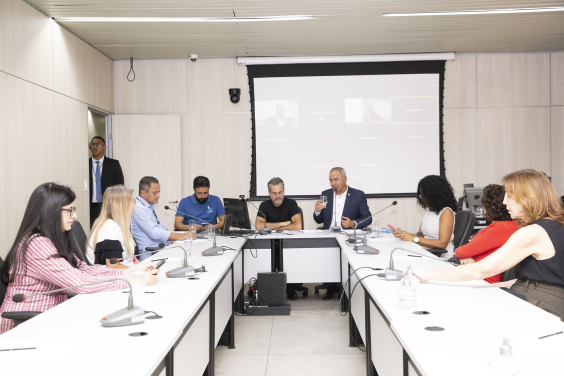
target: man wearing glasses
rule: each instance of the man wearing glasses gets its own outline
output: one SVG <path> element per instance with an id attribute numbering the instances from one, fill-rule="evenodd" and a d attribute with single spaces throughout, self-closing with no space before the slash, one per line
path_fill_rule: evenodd
<path id="1" fill-rule="evenodd" d="M 92 227 L 93 223 L 99 215 L 102 204 L 102 200 L 103 194 L 108 187 L 120 184 L 124 184 L 124 176 L 119 161 L 104 156 L 106 148 L 105 140 L 101 137 L 97 136 L 91 140 L 89 146 L 92 156 L 89 161 L 90 174 L 89 175 L 90 191 L 91 195 L 90 200 L 90 226 Z"/>

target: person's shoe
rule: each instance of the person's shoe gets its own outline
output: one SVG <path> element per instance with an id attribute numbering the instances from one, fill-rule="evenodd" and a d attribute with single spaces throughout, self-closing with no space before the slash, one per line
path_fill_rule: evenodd
<path id="1" fill-rule="evenodd" d="M 287 294 L 289 300 L 297 300 L 298 298 L 298 296 L 295 290 L 293 291 L 288 291 Z"/>
<path id="2" fill-rule="evenodd" d="M 322 298 L 322 300 L 329 300 L 334 298 L 335 294 L 335 292 L 331 289 L 327 289 L 325 294 Z"/>

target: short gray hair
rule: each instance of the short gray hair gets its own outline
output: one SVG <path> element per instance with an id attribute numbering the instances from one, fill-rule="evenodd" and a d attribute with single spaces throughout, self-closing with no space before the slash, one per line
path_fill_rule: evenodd
<path id="1" fill-rule="evenodd" d="M 330 170 L 330 173 L 334 171 L 336 171 L 340 172 L 341 176 L 344 178 L 346 178 L 347 177 L 345 169 L 341 167 L 335 167 Z"/>
<path id="2" fill-rule="evenodd" d="M 268 189 L 269 193 L 271 191 L 270 187 L 273 186 L 275 186 L 280 184 L 284 185 L 283 186 L 284 189 L 285 187 L 284 183 L 282 179 L 278 177 L 273 177 L 267 184 Z"/>
<path id="3" fill-rule="evenodd" d="M 154 177 L 150 176 L 146 176 L 142 178 L 139 183 L 139 195 L 141 192 L 141 190 L 143 190 L 147 192 L 149 192 L 150 188 L 152 183 L 159 184 L 159 181 Z"/>

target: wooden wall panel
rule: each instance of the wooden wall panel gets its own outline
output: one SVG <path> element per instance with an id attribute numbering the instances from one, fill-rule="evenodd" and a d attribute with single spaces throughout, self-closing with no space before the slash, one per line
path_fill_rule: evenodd
<path id="1" fill-rule="evenodd" d="M 54 22 L 21 0 L 1 0 L 0 5 L 0 70 L 49 89 L 53 89 L 53 39 L 52 30 Z"/>
<path id="2" fill-rule="evenodd" d="M 477 70 L 476 72 L 477 59 L 476 55 L 456 55 L 455 60 L 447 61 L 445 67 L 444 108 L 471 108 L 477 106 L 476 93 L 476 80 Z"/>
<path id="3" fill-rule="evenodd" d="M 550 106 L 550 53 L 535 53 L 533 54 L 503 54 L 477 55 L 477 89 L 478 107 L 507 107 L 530 106 Z"/>
<path id="4" fill-rule="evenodd" d="M 88 144 L 87 105 L 81 102 L 54 92 L 54 124 L 50 138 L 61 147 L 51 148 L 56 162 L 53 167 L 53 180 L 60 182 L 71 187 L 77 195 L 75 203 L 77 210 L 78 219 L 87 233 L 89 228 L 89 192 L 84 189 L 88 185 L 89 175 L 89 167 L 88 163 L 89 151 L 86 145 Z"/>
<path id="5" fill-rule="evenodd" d="M 560 52 L 556 53 L 551 53 L 551 105 L 556 106 L 564 106 L 564 52 Z"/>
<path id="6" fill-rule="evenodd" d="M 211 181 L 210 193 L 222 197 L 235 198 L 242 194 L 249 195 L 251 166 L 251 132 L 250 113 L 211 113 L 207 114 L 191 113 L 189 121 L 190 125 L 189 130 L 190 153 L 188 169 L 190 188 L 193 178 L 199 175 L 206 175 Z M 184 192 L 186 196 L 193 193 L 191 188 Z"/>
<path id="7" fill-rule="evenodd" d="M 112 120 L 113 146 L 114 158 L 119 160 L 123 170 L 125 179 L 125 185 L 138 194 L 138 183 L 143 176 L 154 176 L 160 181 L 161 195 L 159 202 L 156 206 L 156 210 L 164 225 L 170 230 L 174 230 L 174 212 L 163 210 L 170 200 L 181 200 L 181 165 L 180 156 L 181 140 L 180 115 L 113 115 Z"/>
<path id="8" fill-rule="evenodd" d="M 54 91 L 78 100 L 86 103 L 87 74 L 86 49 L 86 44 L 75 36 L 55 23 L 53 25 L 53 47 L 54 69 Z"/>
<path id="9" fill-rule="evenodd" d="M 188 113 L 188 61 L 176 60 L 157 60 L 155 61 L 134 61 L 135 80 L 131 83 L 126 79 L 130 68 L 130 61 L 120 61 L 116 63 L 117 103 L 116 113 L 123 114 Z"/>
<path id="10" fill-rule="evenodd" d="M 87 76 L 86 87 L 86 99 L 87 103 L 104 110 L 113 113 L 114 111 L 114 74 L 113 61 L 89 45 L 86 45 L 86 72 Z"/>
<path id="11" fill-rule="evenodd" d="M 189 86 L 189 108 L 191 113 L 246 112 L 251 113 L 249 85 L 246 66 L 239 66 L 230 59 L 217 59 L 215 60 L 200 60 L 196 62 L 190 63 L 188 68 L 189 76 L 188 82 Z M 228 89 L 234 87 L 234 77 L 236 86 L 241 88 L 241 95 L 240 102 L 236 104 L 230 102 Z"/>
<path id="12" fill-rule="evenodd" d="M 446 176 L 454 189 L 456 197 L 462 196 L 463 192 L 463 184 L 468 183 L 472 183 L 477 184 L 478 156 L 478 148 L 477 109 L 444 109 L 444 140 Z"/>
<path id="13" fill-rule="evenodd" d="M 560 196 L 564 195 L 564 106 L 559 106 L 557 107 L 552 107 L 551 118 L 551 144 L 552 182 L 557 192 Z"/>
<path id="14" fill-rule="evenodd" d="M 500 184 L 502 177 L 506 174 L 524 168 L 534 168 L 542 171 L 550 175 L 550 107 L 523 107 L 521 108 L 498 108 L 480 109 L 478 113 L 478 130 L 479 134 L 478 153 L 478 186 L 484 186 L 491 183 Z"/>

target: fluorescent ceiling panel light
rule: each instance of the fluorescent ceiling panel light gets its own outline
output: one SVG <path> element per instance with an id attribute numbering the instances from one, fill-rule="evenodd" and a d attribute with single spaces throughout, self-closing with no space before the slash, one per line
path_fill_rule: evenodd
<path id="1" fill-rule="evenodd" d="M 434 60 L 454 60 L 455 56 L 453 51 L 448 53 L 405 54 L 373 55 L 330 56 L 315 56 L 293 57 L 237 57 L 237 64 L 250 65 L 290 64 L 325 63 L 347 63 L 364 62 L 411 61 Z"/>
<path id="2" fill-rule="evenodd" d="M 504 9 L 475 10 L 451 11 L 428 12 L 414 13 L 385 13 L 381 16 L 388 17 L 398 17 L 421 16 L 451 15 L 473 15 L 496 14 L 503 14 L 526 13 L 547 12 L 564 11 L 564 7 L 545 7 L 541 8 L 526 8 Z"/>
<path id="3" fill-rule="evenodd" d="M 53 18 L 57 21 L 74 22 L 179 22 L 183 23 L 196 22 L 250 22 L 273 21 L 289 21 L 313 19 L 314 15 L 292 15 L 288 16 L 278 16 L 256 17 L 203 17 L 199 18 L 189 17 L 65 17 Z"/>

